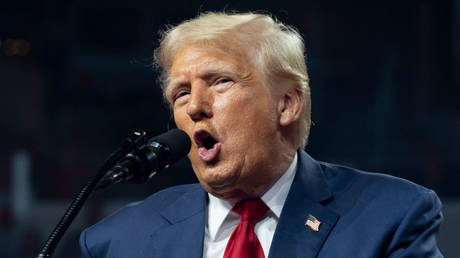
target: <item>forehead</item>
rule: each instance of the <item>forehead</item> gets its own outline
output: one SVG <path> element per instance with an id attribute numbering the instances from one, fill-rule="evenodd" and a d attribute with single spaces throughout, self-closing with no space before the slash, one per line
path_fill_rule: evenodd
<path id="1" fill-rule="evenodd" d="M 215 70 L 216 72 L 220 70 L 231 70 L 238 74 L 250 68 L 250 58 L 242 48 L 232 47 L 221 47 L 209 44 L 197 43 L 185 45 L 178 49 L 174 57 L 172 66 L 170 72 L 170 79 L 177 77 L 196 75 L 206 70 Z"/>

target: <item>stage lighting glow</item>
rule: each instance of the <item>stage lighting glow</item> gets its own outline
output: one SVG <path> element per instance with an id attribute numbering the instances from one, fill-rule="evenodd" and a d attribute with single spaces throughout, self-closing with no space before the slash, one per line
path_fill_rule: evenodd
<path id="1" fill-rule="evenodd" d="M 21 39 L 8 39 L 2 42 L 1 42 L 0 46 L 2 49 L 3 53 L 7 56 L 27 56 L 29 53 L 31 49 L 31 44 L 27 40 Z"/>

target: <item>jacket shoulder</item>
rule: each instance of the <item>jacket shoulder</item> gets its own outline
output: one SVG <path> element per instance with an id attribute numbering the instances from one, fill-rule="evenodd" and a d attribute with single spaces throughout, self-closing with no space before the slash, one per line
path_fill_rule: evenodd
<path id="1" fill-rule="evenodd" d="M 407 180 L 386 174 L 364 171 L 344 166 L 323 162 L 319 162 L 329 186 L 335 197 L 349 193 L 358 194 L 358 196 L 364 196 L 377 198 L 379 197 L 389 199 L 395 204 L 399 202 L 406 202 L 417 198 L 424 195 L 436 195 L 432 190 Z"/>
<path id="2" fill-rule="evenodd" d="M 333 198 L 327 205 L 342 216 L 335 227 L 337 232 L 341 232 L 346 238 L 340 238 L 341 234 L 333 234 L 329 239 L 335 243 L 340 242 L 344 249 L 350 251 L 350 257 L 370 257 L 375 255 L 387 257 L 442 257 L 436 244 L 436 235 L 443 218 L 441 211 L 441 202 L 434 191 L 404 179 L 384 174 L 367 172 L 347 167 L 321 162 L 320 164 L 329 187 L 333 193 Z M 366 248 L 356 248 L 353 243 L 357 239 L 366 242 Z M 344 248 L 351 245 L 352 248 Z"/>
<path id="3" fill-rule="evenodd" d="M 100 230 L 105 227 L 114 228 L 132 223 L 137 224 L 142 223 L 142 218 L 146 217 L 150 220 L 157 215 L 162 210 L 178 199 L 186 193 L 199 189 L 201 186 L 197 184 L 192 184 L 190 185 L 183 185 L 171 187 L 153 194 L 141 201 L 130 203 L 115 212 L 89 228 L 89 230 Z M 149 217 L 145 215 L 149 213 Z"/>
<path id="4" fill-rule="evenodd" d="M 191 184 L 171 187 L 156 193 L 141 201 L 128 204 L 99 222 L 83 231 L 80 237 L 80 244 L 82 252 L 88 252 L 88 257 L 101 257 L 98 255 L 103 253 L 107 254 L 108 250 L 114 250 L 117 245 L 123 245 L 128 243 L 141 246 L 145 244 L 142 241 L 149 239 L 150 234 L 156 230 L 170 223 L 162 217 L 161 212 L 183 196 L 188 193 L 196 191 L 200 191 L 201 187 L 199 184 Z M 89 253 L 97 255 L 89 255 Z"/>

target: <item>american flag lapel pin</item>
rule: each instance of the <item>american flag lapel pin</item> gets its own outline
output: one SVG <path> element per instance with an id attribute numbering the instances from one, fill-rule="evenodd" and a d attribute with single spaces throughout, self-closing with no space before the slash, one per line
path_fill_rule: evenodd
<path id="1" fill-rule="evenodd" d="M 319 227 L 321 224 L 321 222 L 316 218 L 313 215 L 309 214 L 306 220 L 305 225 L 306 226 L 310 227 L 313 231 L 317 232 L 319 231 Z"/>

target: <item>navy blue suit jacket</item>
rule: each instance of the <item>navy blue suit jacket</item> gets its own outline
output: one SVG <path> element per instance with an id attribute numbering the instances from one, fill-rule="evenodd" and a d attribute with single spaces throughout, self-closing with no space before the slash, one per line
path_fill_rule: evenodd
<path id="1" fill-rule="evenodd" d="M 366 257 L 443 257 L 437 248 L 436 235 L 442 220 L 441 204 L 435 192 L 405 180 L 381 174 L 368 173 L 341 166 L 315 161 L 303 151 L 299 151 L 299 161 L 295 177 L 284 206 L 276 229 L 269 253 L 269 258 L 318 257 Z M 199 184 L 173 187 L 157 193 L 143 201 L 126 207 L 81 233 L 80 243 L 83 257 L 138 258 L 142 257 L 165 258 L 201 258 L 202 254 L 206 214 L 207 194 Z M 318 233 L 304 225 L 309 213 L 321 222 Z"/>

